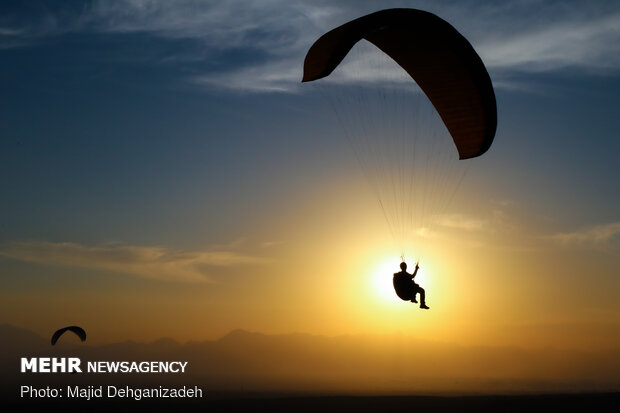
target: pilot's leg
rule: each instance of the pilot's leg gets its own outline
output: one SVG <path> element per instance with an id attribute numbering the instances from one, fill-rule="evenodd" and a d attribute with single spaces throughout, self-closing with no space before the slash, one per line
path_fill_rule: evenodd
<path id="1" fill-rule="evenodd" d="M 418 286 L 418 290 L 420 294 L 421 302 L 420 308 L 426 309 L 430 308 L 426 306 L 425 299 L 425 291 L 423 288 L 419 287 Z"/>
<path id="2" fill-rule="evenodd" d="M 417 292 L 417 288 L 415 284 L 413 284 L 412 287 L 412 297 L 411 302 L 415 303 L 419 302 L 416 299 L 416 295 L 418 291 Z"/>

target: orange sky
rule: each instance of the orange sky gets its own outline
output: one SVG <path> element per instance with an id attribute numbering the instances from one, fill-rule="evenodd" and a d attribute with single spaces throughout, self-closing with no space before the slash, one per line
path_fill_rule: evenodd
<path id="1" fill-rule="evenodd" d="M 250 234 L 235 247 L 253 260 L 235 265 L 228 275 L 213 282 L 175 283 L 132 276 L 96 267 L 94 263 L 82 263 L 73 268 L 66 265 L 23 264 L 19 271 L 36 271 L 65 278 L 65 283 L 46 281 L 18 294 L 2 291 L 2 313 L 12 315 L 6 321 L 30 328 L 45 336 L 58 325 L 75 324 L 89 326 L 89 339 L 96 343 L 123 340 L 152 340 L 166 335 L 182 341 L 216 338 L 235 328 L 271 333 L 303 332 L 330 336 L 355 333 L 381 334 L 400 332 L 414 337 L 464 344 L 511 345 L 531 347 L 609 347 L 618 342 L 619 303 L 613 293 L 618 287 L 615 255 L 595 247 L 578 249 L 545 237 L 537 228 L 528 229 L 527 209 L 514 203 L 506 207 L 492 201 L 471 219 L 469 229 L 443 227 L 430 243 L 432 249 L 421 264 L 419 283 L 426 289 L 431 310 L 425 312 L 393 295 L 390 275 L 396 271 L 399 259 L 390 254 L 392 241 L 384 226 L 380 212 L 362 183 L 345 186 L 336 181 L 328 191 L 321 187 L 290 203 L 288 216 L 278 216 L 278 226 L 266 221 L 259 226 L 264 233 Z M 365 206 L 351 210 L 346 203 L 351 200 Z M 255 239 L 274 240 L 268 245 L 256 245 Z"/>

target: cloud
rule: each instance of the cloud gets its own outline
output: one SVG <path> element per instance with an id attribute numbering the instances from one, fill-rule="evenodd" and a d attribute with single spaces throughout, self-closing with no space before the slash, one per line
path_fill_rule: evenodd
<path id="1" fill-rule="evenodd" d="M 242 47 L 248 47 L 280 52 L 294 46 L 303 32 L 301 28 L 308 24 L 307 19 L 316 14 L 312 12 L 313 7 L 305 5 L 301 2 L 269 0 L 258 2 L 249 0 L 209 1 L 181 0 L 174 1 L 148 0 L 134 0 L 112 1 L 95 1 L 84 19 L 99 31 L 115 33 L 147 32 L 157 36 L 172 38 L 196 39 L 211 47 L 231 49 Z"/>
<path id="2" fill-rule="evenodd" d="M 155 0 L 96 1 L 87 18 L 100 30 L 112 33 L 145 32 L 161 37 L 195 39 L 212 49 L 251 49 L 262 53 L 268 58 L 258 61 L 246 60 L 220 71 L 204 73 L 189 79 L 198 84 L 250 92 L 297 92 L 303 58 L 307 49 L 318 36 L 337 25 L 376 9 L 376 5 L 364 2 L 321 2 L 271 0 L 260 2 L 241 0 L 222 2 L 199 2 L 184 0 L 173 3 Z M 498 87 L 527 88 L 523 81 L 516 82 L 512 77 L 520 73 L 545 72 L 573 68 L 589 71 L 616 71 L 620 69 L 620 8 L 596 2 L 587 6 L 579 2 L 567 7 L 566 2 L 514 1 L 486 4 L 475 2 L 440 4 L 422 1 L 415 4 L 396 2 L 385 7 L 420 7 L 444 17 L 470 38 L 497 82 Z M 381 80 L 384 74 L 370 70 L 358 71 L 355 78 L 360 82 Z M 332 81 L 339 83 L 351 83 L 351 71 L 345 67 Z"/>
<path id="3" fill-rule="evenodd" d="M 242 265 L 262 263 L 265 259 L 243 254 L 230 249 L 216 249 L 204 251 L 187 251 L 158 247 L 151 247 L 112 245 L 94 247 L 71 243 L 31 242 L 12 242 L 0 249 L 0 257 L 47 265 L 52 265 L 118 272 L 142 278 L 173 282 L 205 283 L 214 281 L 210 275 L 216 266 L 230 268 Z"/>
<path id="4" fill-rule="evenodd" d="M 292 60 L 275 60 L 265 64 L 253 65 L 223 72 L 217 72 L 196 76 L 190 79 L 193 83 L 214 88 L 224 89 L 241 92 L 290 92 L 297 91 L 301 80 L 301 67 L 298 61 Z"/>
<path id="5" fill-rule="evenodd" d="M 440 226 L 468 231 L 479 231 L 484 230 L 489 223 L 485 220 L 460 214 L 444 214 L 446 215 L 441 215 L 436 218 L 436 223 Z"/>
<path id="6" fill-rule="evenodd" d="M 0 36 L 18 36 L 22 34 L 22 32 L 21 31 L 16 29 L 6 28 L 0 27 Z"/>
<path id="7" fill-rule="evenodd" d="M 479 211 L 474 214 L 457 213 L 437 215 L 434 219 L 434 224 L 447 228 L 455 229 L 472 232 L 513 234 L 520 233 L 523 225 L 522 220 L 518 215 L 518 211 L 522 208 L 510 199 L 502 199 L 500 200 L 491 200 L 489 209 L 485 211 Z"/>
<path id="8" fill-rule="evenodd" d="M 262 248 L 272 248 L 280 245 L 283 244 L 283 241 L 264 241 L 259 245 L 261 249 Z"/>
<path id="9" fill-rule="evenodd" d="M 511 33 L 499 32 L 480 44 L 479 51 L 488 67 L 492 69 L 499 69 L 522 72 L 545 72 L 568 68 L 579 68 L 590 71 L 599 70 L 618 70 L 620 66 L 620 11 L 611 15 L 604 15 L 585 20 L 569 17 L 569 21 L 553 21 Z"/>
<path id="10" fill-rule="evenodd" d="M 604 224 L 574 232 L 560 233 L 549 236 L 548 238 L 563 245 L 569 246 L 572 245 L 582 246 L 603 247 L 608 246 L 620 238 L 620 222 L 611 222 L 613 223 Z"/>
<path id="11" fill-rule="evenodd" d="M 262 1 L 242 0 L 215 1 L 179 0 L 97 0 L 69 6 L 58 3 L 38 8 L 21 6 L 23 10 L 7 11 L 0 20 L 0 47 L 20 47 L 54 35 L 67 33 L 140 34 L 175 41 L 188 41 L 189 47 L 167 48 L 164 60 L 169 64 L 191 61 L 195 62 L 190 75 L 178 74 L 192 83 L 206 87 L 247 92 L 286 92 L 299 91 L 303 57 L 314 40 L 333 27 L 377 9 L 377 3 L 361 1 L 342 1 L 266 0 Z M 620 71 L 620 4 L 612 2 L 522 1 L 513 0 L 501 2 L 479 2 L 469 1 L 442 3 L 427 1 L 409 2 L 391 1 L 381 7 L 412 7 L 428 10 L 446 19 L 470 40 L 491 72 L 496 87 L 528 90 L 527 81 L 518 77 L 536 72 L 555 72 L 569 68 L 587 72 L 614 73 Z M 384 75 L 375 71 L 365 71 L 355 74 L 360 81 L 378 81 Z M 350 71 L 345 70 L 330 81 L 344 84 L 351 81 Z"/>

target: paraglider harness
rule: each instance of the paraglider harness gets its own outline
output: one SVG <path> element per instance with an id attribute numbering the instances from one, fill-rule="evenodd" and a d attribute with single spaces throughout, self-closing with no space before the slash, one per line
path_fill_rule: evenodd
<path id="1" fill-rule="evenodd" d="M 393 279 L 393 283 L 395 291 L 398 297 L 406 301 L 410 301 L 414 298 L 414 293 L 419 286 L 414 280 L 414 276 L 417 271 L 419 260 L 416 263 L 416 270 L 414 270 L 414 274 L 410 274 L 403 270 L 399 273 L 395 273 Z"/>

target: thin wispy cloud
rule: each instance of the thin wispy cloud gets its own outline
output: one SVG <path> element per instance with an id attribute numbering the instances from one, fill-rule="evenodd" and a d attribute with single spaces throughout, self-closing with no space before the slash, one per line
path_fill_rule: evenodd
<path id="1" fill-rule="evenodd" d="M 474 232 L 513 234 L 516 232 L 521 232 L 523 218 L 521 217 L 519 212 L 522 208 L 513 200 L 509 199 L 489 200 L 489 209 L 485 211 L 479 211 L 476 213 L 456 213 L 440 214 L 434 217 L 434 225 L 448 229 L 454 229 L 463 231 Z"/>
<path id="2" fill-rule="evenodd" d="M 480 231 L 485 229 L 488 225 L 488 221 L 478 218 L 469 216 L 462 214 L 446 214 L 437 217 L 435 222 L 439 225 L 443 227 L 456 229 L 468 231 Z"/>
<path id="3" fill-rule="evenodd" d="M 212 274 L 215 268 L 234 268 L 238 266 L 263 263 L 265 259 L 241 253 L 234 250 L 217 249 L 201 251 L 189 251 L 159 247 L 130 246 L 126 245 L 88 246 L 73 243 L 29 242 L 12 242 L 0 248 L 0 257 L 38 264 L 116 272 L 142 278 L 171 282 L 205 283 L 213 282 Z"/>
<path id="4" fill-rule="evenodd" d="M 218 72 L 200 75 L 194 77 L 190 79 L 193 83 L 212 88 L 243 92 L 292 92 L 298 90 L 298 86 L 300 79 L 301 68 L 298 62 L 292 60 L 277 60 L 258 65 L 245 66 L 238 69 L 225 72 Z"/>
<path id="5" fill-rule="evenodd" d="M 276 246 L 280 245 L 284 242 L 280 241 L 265 241 L 260 244 L 260 248 L 272 248 Z"/>
<path id="6" fill-rule="evenodd" d="M 541 27 L 534 28 L 530 31 L 510 34 L 501 33 L 498 37 L 481 44 L 480 51 L 485 58 L 485 63 L 492 68 L 498 68 L 506 70 L 528 72 L 542 72 L 551 71 L 567 68 L 580 68 L 588 70 L 617 70 L 620 66 L 620 13 L 608 16 L 601 16 L 593 20 L 583 21 L 557 22 Z"/>
<path id="7" fill-rule="evenodd" d="M 598 247 L 602 248 L 609 247 L 615 242 L 620 241 L 620 222 L 614 222 L 592 227 L 577 231 L 562 233 L 558 233 L 550 236 L 549 239 L 566 246 L 583 246 Z"/>
<path id="8" fill-rule="evenodd" d="M 433 217 L 432 226 L 432 231 L 428 231 L 428 237 L 441 238 L 446 241 L 451 241 L 458 238 L 461 245 L 466 245 L 470 247 L 489 250 L 518 251 L 533 251 L 539 248 L 543 237 L 542 233 L 527 227 L 526 223 L 536 222 L 542 226 L 541 217 L 534 215 L 523 206 L 510 199 L 503 199 L 499 200 L 489 200 L 488 209 L 480 209 L 475 212 L 457 212 L 437 215 Z"/>
<path id="9" fill-rule="evenodd" d="M 22 34 L 22 31 L 16 29 L 6 28 L 0 27 L 0 36 L 18 36 Z"/>
<path id="10" fill-rule="evenodd" d="M 212 1 L 181 0 L 175 1 L 146 0 L 124 0 L 120 1 L 95 1 L 84 19 L 99 31 L 118 33 L 147 32 L 160 37 L 196 39 L 211 47 L 222 49 L 231 49 L 245 47 L 264 50 L 271 53 L 280 53 L 294 47 L 303 32 L 300 28 L 308 24 L 308 19 L 315 14 L 311 12 L 312 7 L 306 7 L 303 3 L 292 1 L 270 0 L 258 2 L 248 0 Z M 306 13 L 307 8 L 311 13 Z"/>

